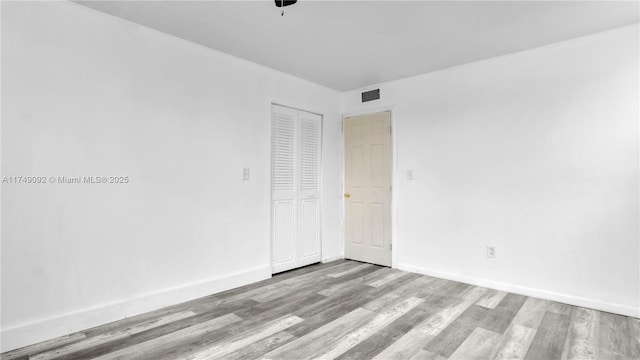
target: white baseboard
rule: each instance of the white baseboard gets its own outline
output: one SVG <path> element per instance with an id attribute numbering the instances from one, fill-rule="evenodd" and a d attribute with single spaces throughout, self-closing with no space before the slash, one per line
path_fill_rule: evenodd
<path id="1" fill-rule="evenodd" d="M 32 344 L 122 319 L 201 297 L 263 280 L 271 277 L 271 270 L 270 266 L 265 266 L 172 288 L 165 289 L 130 299 L 104 304 L 82 309 L 68 313 L 41 319 L 31 322 L 2 329 L 0 335 L 0 352 L 5 352 Z"/>
<path id="2" fill-rule="evenodd" d="M 343 257 L 339 255 L 335 255 L 337 256 L 332 256 L 324 258 L 323 258 L 321 262 L 323 263 L 327 263 L 338 260 L 343 259 Z"/>
<path id="3" fill-rule="evenodd" d="M 532 297 L 559 302 L 582 307 L 639 318 L 640 316 L 640 308 L 621 304 L 611 303 L 593 299 L 580 297 L 567 294 L 552 292 L 544 290 L 506 283 L 451 273 L 404 264 L 396 264 L 396 268 L 400 270 L 461 282 L 469 284 Z"/>

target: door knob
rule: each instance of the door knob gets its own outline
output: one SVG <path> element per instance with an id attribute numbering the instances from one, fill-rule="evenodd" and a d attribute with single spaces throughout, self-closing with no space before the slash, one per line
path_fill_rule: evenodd
<path id="1" fill-rule="evenodd" d="M 344 196 L 346 198 L 350 198 L 351 194 L 350 196 L 350 193 L 345 193 Z"/>

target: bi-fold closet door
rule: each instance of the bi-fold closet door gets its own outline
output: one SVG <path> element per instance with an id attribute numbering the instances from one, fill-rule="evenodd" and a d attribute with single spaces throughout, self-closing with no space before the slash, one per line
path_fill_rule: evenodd
<path id="1" fill-rule="evenodd" d="M 272 121 L 271 188 L 272 192 L 271 203 L 271 248 L 272 272 L 276 273 L 315 263 L 321 260 L 320 189 L 321 144 L 322 119 L 321 115 L 273 104 L 272 109 Z"/>

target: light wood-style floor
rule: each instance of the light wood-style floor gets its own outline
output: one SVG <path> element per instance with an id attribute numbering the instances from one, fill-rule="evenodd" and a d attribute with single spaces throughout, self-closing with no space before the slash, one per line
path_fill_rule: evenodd
<path id="1" fill-rule="evenodd" d="M 73 334 L 3 354 L 2 359 L 306 359 L 542 359 L 640 359 L 640 320 L 618 315 L 517 295 L 353 261 L 342 260 L 326 264 L 318 264 L 277 275 L 271 279 Z"/>

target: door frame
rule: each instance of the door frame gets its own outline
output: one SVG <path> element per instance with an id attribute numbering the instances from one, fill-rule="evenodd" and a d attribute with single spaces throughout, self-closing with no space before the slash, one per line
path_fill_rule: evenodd
<path id="1" fill-rule="evenodd" d="M 398 176 L 398 164 L 397 157 L 398 151 L 397 147 L 398 125 L 395 113 L 396 105 L 388 105 L 384 106 L 372 107 L 355 111 L 345 112 L 342 117 L 342 135 L 341 139 L 342 151 L 342 156 L 341 160 L 342 164 L 342 193 L 346 193 L 346 184 L 345 180 L 346 170 L 345 160 L 346 150 L 344 134 L 344 124 L 346 118 L 360 116 L 369 115 L 382 112 L 389 112 L 391 119 L 391 180 L 392 189 L 391 194 L 391 267 L 396 268 L 398 263 L 396 258 L 398 241 L 397 230 L 398 211 L 395 200 L 397 192 Z M 341 241 L 342 257 L 344 258 L 345 254 L 346 240 L 346 226 L 345 222 L 346 210 L 346 205 L 345 198 L 341 196 L 342 206 L 342 222 Z"/>
<path id="2" fill-rule="evenodd" d="M 323 251 L 323 199 L 323 172 L 324 166 L 323 162 L 324 136 L 324 120 L 325 118 L 323 114 L 315 111 L 305 110 L 301 108 L 288 105 L 275 101 L 271 101 L 268 105 L 268 133 L 269 138 L 268 145 L 269 161 L 268 165 L 269 169 L 268 173 L 269 179 L 268 184 L 269 202 L 268 206 L 269 216 L 269 272 L 273 275 L 274 242 L 272 225 L 273 223 L 273 213 L 272 209 L 273 199 L 273 174 L 272 170 L 273 154 L 272 148 L 273 144 L 272 140 L 273 110 L 274 105 L 288 108 L 313 114 L 320 116 L 320 131 L 319 184 L 318 198 L 319 210 L 319 226 L 318 233 L 320 241 L 319 248 L 320 258 L 320 262 L 324 262 Z"/>

